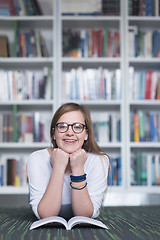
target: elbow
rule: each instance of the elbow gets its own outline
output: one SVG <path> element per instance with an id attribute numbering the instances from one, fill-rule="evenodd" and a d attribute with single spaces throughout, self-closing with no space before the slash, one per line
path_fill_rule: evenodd
<path id="1" fill-rule="evenodd" d="M 54 211 L 50 209 L 48 209 L 44 207 L 38 205 L 38 207 L 37 211 L 40 218 L 41 219 L 48 218 L 49 217 L 58 216 L 59 212 L 60 211 Z"/>
<path id="2" fill-rule="evenodd" d="M 93 205 L 88 208 L 87 206 L 85 209 L 80 209 L 78 208 L 74 209 L 73 214 L 74 212 L 74 216 L 82 216 L 90 218 L 93 216 L 94 209 Z"/>

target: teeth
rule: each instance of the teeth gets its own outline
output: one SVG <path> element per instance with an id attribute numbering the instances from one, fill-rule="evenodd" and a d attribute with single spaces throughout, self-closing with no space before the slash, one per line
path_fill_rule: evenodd
<path id="1" fill-rule="evenodd" d="M 75 142 L 75 140 L 65 140 L 63 141 L 70 142 Z"/>

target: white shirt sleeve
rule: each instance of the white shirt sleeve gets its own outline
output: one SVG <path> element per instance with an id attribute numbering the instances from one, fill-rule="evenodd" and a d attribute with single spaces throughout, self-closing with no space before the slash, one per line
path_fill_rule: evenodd
<path id="1" fill-rule="evenodd" d="M 99 210 L 102 204 L 107 187 L 107 180 L 109 165 L 109 160 L 107 156 L 101 156 L 93 154 L 88 154 L 92 156 L 89 157 L 89 161 L 87 161 L 85 168 L 86 172 L 88 172 L 87 177 L 87 186 L 90 197 L 94 207 L 94 211 L 92 217 L 93 218 L 97 217 L 99 214 Z"/>
<path id="2" fill-rule="evenodd" d="M 28 160 L 27 165 L 28 174 L 29 186 L 30 204 L 34 213 L 38 219 L 39 218 L 40 218 L 38 214 L 37 208 L 40 201 L 43 196 L 48 184 L 51 172 L 49 175 L 49 168 L 51 171 L 50 161 L 48 161 L 48 157 L 46 157 L 46 151 L 44 150 L 39 150 L 41 151 L 37 151 L 31 154 Z"/>

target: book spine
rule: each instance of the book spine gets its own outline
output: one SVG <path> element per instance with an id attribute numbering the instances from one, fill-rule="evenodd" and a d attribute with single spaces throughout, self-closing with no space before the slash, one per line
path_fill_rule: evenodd
<path id="1" fill-rule="evenodd" d="M 137 112 L 136 114 L 135 112 L 133 116 L 134 118 L 134 140 L 135 142 L 139 142 L 140 141 L 139 134 L 139 120 Z"/>

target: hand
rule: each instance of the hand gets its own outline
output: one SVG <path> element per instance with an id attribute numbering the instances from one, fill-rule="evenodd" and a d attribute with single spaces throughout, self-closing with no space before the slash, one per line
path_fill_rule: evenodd
<path id="1" fill-rule="evenodd" d="M 87 158 L 87 154 L 85 150 L 83 149 L 78 149 L 77 151 L 71 154 L 70 155 L 70 164 L 73 176 L 74 174 L 77 175 L 84 174 L 84 164 Z"/>
<path id="2" fill-rule="evenodd" d="M 69 161 L 69 154 L 62 150 L 58 148 L 54 148 L 51 154 L 51 158 L 52 166 L 54 166 L 54 168 L 62 169 L 64 172 Z"/>

